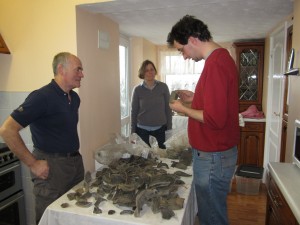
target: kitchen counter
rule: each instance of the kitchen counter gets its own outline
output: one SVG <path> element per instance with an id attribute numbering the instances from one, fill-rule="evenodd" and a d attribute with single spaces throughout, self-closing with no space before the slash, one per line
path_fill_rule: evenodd
<path id="1" fill-rule="evenodd" d="M 266 119 L 265 118 L 261 119 L 249 118 L 243 118 L 244 122 L 266 122 Z"/>
<path id="2" fill-rule="evenodd" d="M 272 162 L 268 164 L 268 168 L 270 173 L 274 179 L 277 185 L 289 206 L 298 222 L 299 224 L 300 222 L 300 194 L 299 190 L 300 186 L 300 168 L 296 166 L 297 165 L 290 163 L 286 163 Z"/>
<path id="3" fill-rule="evenodd" d="M 173 129 L 183 128 L 186 129 L 187 127 L 188 121 L 188 117 L 185 116 L 175 115 L 172 117 Z M 240 118 L 240 126 L 244 126 L 243 122 L 266 122 L 266 119 L 264 118 L 260 119 L 256 118 L 243 118 L 238 117 Z M 242 122 L 241 120 L 242 119 Z"/>

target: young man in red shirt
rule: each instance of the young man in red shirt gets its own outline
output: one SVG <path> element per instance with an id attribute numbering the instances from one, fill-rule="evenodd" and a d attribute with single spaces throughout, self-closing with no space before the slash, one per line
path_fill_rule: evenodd
<path id="1" fill-rule="evenodd" d="M 229 191 L 230 183 L 235 170 L 237 155 L 237 145 L 239 141 L 240 134 L 238 116 L 238 72 L 234 61 L 228 51 L 213 41 L 207 26 L 201 21 L 192 16 L 187 15 L 175 24 L 168 36 L 167 42 L 170 46 L 174 47 L 183 55 L 184 59 L 191 59 L 195 61 L 205 60 L 205 64 L 201 75 L 195 89 L 195 94 L 189 91 L 183 90 L 178 91 L 180 100 L 173 101 L 170 105 L 171 109 L 179 113 L 183 113 L 189 117 L 188 128 L 189 141 L 193 149 L 193 164 L 194 182 L 196 193 L 198 208 L 198 216 L 201 225 L 224 225 L 229 224 L 227 213 L 227 195 Z M 182 102 L 191 102 L 191 108 L 184 106 Z"/>

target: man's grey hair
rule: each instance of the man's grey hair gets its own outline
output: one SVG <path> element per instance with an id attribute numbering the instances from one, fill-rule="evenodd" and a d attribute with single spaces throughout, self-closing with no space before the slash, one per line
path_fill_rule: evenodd
<path id="1" fill-rule="evenodd" d="M 52 65 L 54 75 L 58 74 L 57 73 L 57 67 L 60 63 L 61 64 L 65 67 L 67 65 L 68 61 L 69 58 L 72 54 L 68 52 L 61 52 L 54 56 L 53 62 Z"/>

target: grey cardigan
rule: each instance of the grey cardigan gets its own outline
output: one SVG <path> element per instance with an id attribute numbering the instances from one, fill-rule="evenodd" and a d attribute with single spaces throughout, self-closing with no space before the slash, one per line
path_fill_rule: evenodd
<path id="1" fill-rule="evenodd" d="M 147 88 L 142 84 L 136 86 L 133 92 L 132 97 L 131 122 L 131 133 L 135 133 L 136 128 L 137 124 L 148 126 L 160 126 L 165 125 L 167 126 L 167 130 L 172 129 L 172 112 L 169 106 L 169 102 L 170 94 L 168 87 L 165 83 L 156 80 L 156 86 L 152 90 Z"/>

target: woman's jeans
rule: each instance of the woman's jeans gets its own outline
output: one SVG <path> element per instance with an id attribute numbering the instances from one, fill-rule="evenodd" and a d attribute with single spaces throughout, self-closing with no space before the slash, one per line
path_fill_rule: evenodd
<path id="1" fill-rule="evenodd" d="M 205 152 L 193 149 L 193 180 L 195 187 L 198 209 L 199 225 L 228 225 L 227 204 L 227 195 L 229 191 L 231 180 L 234 174 L 237 158 L 237 148 L 236 146 L 228 150 L 220 152 Z"/>
<path id="2" fill-rule="evenodd" d="M 167 149 L 166 148 L 164 144 L 165 140 L 165 132 L 167 129 L 166 125 L 163 125 L 162 127 L 158 129 L 153 131 L 149 131 L 138 127 L 136 127 L 136 134 L 138 134 L 144 142 L 150 146 L 151 147 L 149 140 L 150 135 L 156 138 L 156 139 L 158 143 L 159 148 L 163 149 Z"/>

